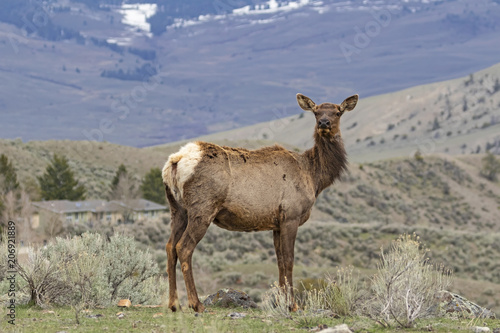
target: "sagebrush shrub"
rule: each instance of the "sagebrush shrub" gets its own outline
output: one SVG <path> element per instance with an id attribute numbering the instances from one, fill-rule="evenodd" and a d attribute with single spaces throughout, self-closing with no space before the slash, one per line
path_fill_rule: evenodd
<path id="1" fill-rule="evenodd" d="M 342 316 L 348 316 L 353 315 L 362 298 L 362 291 L 360 288 L 360 282 L 359 273 L 354 274 L 354 268 L 351 266 L 347 267 L 339 267 L 335 275 L 326 275 L 326 283 L 324 288 L 325 302 L 327 308 L 337 315 Z"/>
<path id="2" fill-rule="evenodd" d="M 451 272 L 440 266 L 430 264 L 427 257 L 428 250 L 423 249 L 418 236 L 405 235 L 400 236 L 392 245 L 390 251 L 386 253 L 381 249 L 381 259 L 377 272 L 374 276 L 372 282 L 373 297 L 369 314 L 380 322 L 390 326 L 395 323 L 402 327 L 412 327 L 415 320 L 429 314 L 435 295 L 449 286 L 451 281 Z"/>
<path id="3" fill-rule="evenodd" d="M 140 250 L 132 237 L 116 234 L 107 239 L 98 234 L 89 232 L 70 238 L 56 238 L 53 243 L 42 249 L 29 248 L 29 254 L 27 262 L 21 263 L 18 268 L 19 274 L 26 284 L 24 287 L 31 296 L 31 301 L 39 305 L 53 304 L 68 305 L 75 307 L 109 306 L 121 298 L 128 298 L 135 304 L 153 303 L 158 305 L 167 291 L 167 283 L 159 272 L 158 266 L 149 252 Z"/>
<path id="4" fill-rule="evenodd" d="M 262 307 L 265 312 L 270 316 L 276 319 L 288 318 L 291 319 L 290 311 L 289 307 L 294 301 L 291 295 L 290 290 L 291 287 L 287 284 L 285 289 L 279 286 L 279 285 L 276 281 L 272 286 L 264 295 L 262 303 Z"/>

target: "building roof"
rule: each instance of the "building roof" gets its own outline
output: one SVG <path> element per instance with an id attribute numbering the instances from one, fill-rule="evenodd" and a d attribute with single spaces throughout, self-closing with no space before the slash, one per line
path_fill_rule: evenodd
<path id="1" fill-rule="evenodd" d="M 74 202 L 66 200 L 58 200 L 34 202 L 32 203 L 35 207 L 51 211 L 57 213 L 94 212 L 92 213 L 105 212 L 114 212 L 123 210 L 124 208 L 128 208 L 137 211 L 164 210 L 168 207 L 143 199 L 135 199 L 133 200 L 116 201 L 94 200 L 78 201 Z"/>
<path id="2" fill-rule="evenodd" d="M 167 207 L 148 200 L 142 199 L 131 199 L 129 200 L 111 201 L 111 203 L 115 203 L 125 208 L 127 208 L 131 209 L 135 211 L 146 211 L 159 210 L 163 210 L 167 209 Z"/>

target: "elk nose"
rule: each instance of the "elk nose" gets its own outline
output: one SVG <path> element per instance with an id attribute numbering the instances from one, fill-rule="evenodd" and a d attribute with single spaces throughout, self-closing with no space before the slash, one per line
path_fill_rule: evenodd
<path id="1" fill-rule="evenodd" d="M 330 121 L 327 119 L 320 119 L 318 124 L 320 128 L 326 128 L 330 127 Z"/>

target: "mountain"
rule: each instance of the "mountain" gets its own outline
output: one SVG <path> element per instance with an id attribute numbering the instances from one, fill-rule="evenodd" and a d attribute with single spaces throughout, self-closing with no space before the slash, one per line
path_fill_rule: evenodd
<path id="1" fill-rule="evenodd" d="M 414 87 L 391 93 L 365 98 L 361 97 L 354 111 L 344 114 L 341 123 L 342 134 L 350 159 L 359 162 L 367 162 L 402 156 L 413 156 L 417 150 L 424 154 L 444 153 L 453 154 L 475 154 L 489 151 L 500 155 L 500 63 L 489 68 L 461 78 Z M 312 136 L 315 120 L 311 113 L 305 112 L 291 117 L 279 118 L 239 129 L 212 134 L 199 138 L 206 141 L 226 140 L 228 145 L 236 145 L 230 140 L 255 139 L 265 139 L 279 142 L 303 149 L 313 146 Z M 316 95 L 309 95 L 317 103 L 328 102 L 341 103 L 343 99 L 333 100 L 320 98 Z"/>
<path id="2" fill-rule="evenodd" d="M 258 2 L 252 1 L 203 2 L 197 7 L 192 1 L 133 4 L 116 1 L 55 1 L 39 2 L 5 0 L 0 5 L 0 90 L 0 120 L 3 138 L 20 138 L 24 141 L 58 139 L 105 141 L 139 147 L 181 140 L 298 114 L 294 96 L 299 91 L 319 101 L 337 101 L 356 92 L 363 97 L 396 91 L 417 85 L 463 76 L 498 63 L 500 7 L 494 0 L 434 1 L 418 0 L 403 2 L 385 0 L 321 1 Z M 164 24 L 166 32 L 151 30 Z"/>

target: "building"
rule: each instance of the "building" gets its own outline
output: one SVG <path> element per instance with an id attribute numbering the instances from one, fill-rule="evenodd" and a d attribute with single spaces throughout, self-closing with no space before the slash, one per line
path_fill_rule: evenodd
<path id="1" fill-rule="evenodd" d="M 132 199 L 130 200 L 116 201 L 94 200 L 79 201 L 75 202 L 64 200 L 58 200 L 35 202 L 32 203 L 34 210 L 32 221 L 32 227 L 36 228 L 45 220 L 49 220 L 55 217 L 67 222 L 68 223 L 83 223 L 103 221 L 107 221 L 113 223 L 129 222 L 143 218 L 154 218 L 159 217 L 167 211 L 167 207 L 144 199 Z"/>

